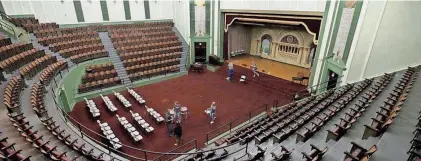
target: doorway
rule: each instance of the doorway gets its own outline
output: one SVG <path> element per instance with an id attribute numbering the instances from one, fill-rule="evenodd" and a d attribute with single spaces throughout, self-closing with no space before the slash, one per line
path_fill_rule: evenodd
<path id="1" fill-rule="evenodd" d="M 329 90 L 335 88 L 338 82 L 338 74 L 330 70 L 329 70 L 328 74 L 329 73 L 328 79 L 327 90 Z"/>
<path id="2" fill-rule="evenodd" d="M 195 62 L 199 62 L 204 63 L 206 62 L 206 42 L 196 42 L 194 43 L 195 51 Z"/>

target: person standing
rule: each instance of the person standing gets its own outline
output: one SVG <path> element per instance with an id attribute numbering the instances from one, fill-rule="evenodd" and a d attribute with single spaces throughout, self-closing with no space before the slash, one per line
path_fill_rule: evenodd
<path id="1" fill-rule="evenodd" d="M 254 60 L 252 63 L 251 69 L 252 67 L 253 75 L 254 73 L 253 77 L 256 77 L 256 74 L 258 78 L 259 77 L 259 73 L 257 71 L 258 67 L 257 69 L 257 65 Z"/>
<path id="2" fill-rule="evenodd" d="M 209 113 L 211 120 L 210 124 L 213 124 L 216 117 L 216 102 L 213 102 L 211 105 L 209 110 L 211 111 Z"/>
<path id="3" fill-rule="evenodd" d="M 172 129 L 173 131 L 172 127 L 173 129 L 172 125 L 173 121 L 173 117 L 171 115 L 169 111 L 167 111 L 165 115 L 166 115 L 166 122 L 165 120 L 167 128 L 167 133 L 170 138 L 172 135 Z"/>
<path id="4" fill-rule="evenodd" d="M 174 105 L 173 112 L 174 110 L 174 120 L 179 123 L 181 123 L 181 118 L 182 120 L 181 115 L 181 106 L 177 100 Z"/>
<path id="5" fill-rule="evenodd" d="M 234 73 L 234 68 L 232 67 L 234 67 L 232 62 L 231 61 L 228 65 L 228 77 L 226 78 L 228 81 L 229 83 L 232 79 L 232 77 Z"/>
<path id="6" fill-rule="evenodd" d="M 180 142 L 181 144 L 182 138 L 182 128 L 180 123 L 176 123 L 176 127 L 174 129 L 174 135 L 176 139 L 176 141 L 174 145 L 177 146 Z"/>

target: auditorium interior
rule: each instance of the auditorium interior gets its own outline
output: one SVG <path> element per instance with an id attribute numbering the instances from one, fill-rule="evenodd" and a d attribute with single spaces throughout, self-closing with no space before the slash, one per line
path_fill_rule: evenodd
<path id="1" fill-rule="evenodd" d="M 421 40 L 415 36 L 421 34 L 421 1 L 365 0 L 76 0 L 0 0 L 0 90 L 3 95 L 0 110 L 0 159 L 7 161 L 82 161 L 86 160 L 103 161 L 237 161 L 253 160 L 300 161 L 421 161 L 421 79 L 417 79 L 421 69 Z"/>

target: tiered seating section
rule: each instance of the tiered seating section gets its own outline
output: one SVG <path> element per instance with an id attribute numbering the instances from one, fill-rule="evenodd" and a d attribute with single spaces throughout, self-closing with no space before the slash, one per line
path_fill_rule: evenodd
<path id="1" fill-rule="evenodd" d="M 350 110 L 342 117 L 340 122 L 338 123 L 340 124 L 334 124 L 337 126 L 333 129 L 328 131 L 326 142 L 332 139 L 333 140 L 338 141 L 352 126 L 357 120 L 366 110 L 370 105 L 373 100 L 377 98 L 377 97 L 380 93 L 390 82 L 393 77 L 394 77 L 395 73 L 391 73 L 393 74 L 386 74 L 382 76 L 380 80 L 375 83 L 374 84 L 358 101 L 354 108 L 350 108 Z"/>
<path id="2" fill-rule="evenodd" d="M 116 50 L 122 60 L 130 79 L 133 81 L 136 80 L 166 73 L 179 71 L 180 58 L 182 50 L 181 43 L 175 34 L 172 30 L 173 24 L 172 22 L 160 22 L 156 23 L 148 23 L 124 25 L 118 25 L 108 28 L 109 34 Z"/>
<path id="3" fill-rule="evenodd" d="M 103 64 L 100 64 L 87 66 L 86 69 L 86 74 L 82 77 L 82 81 L 78 89 L 79 93 L 83 93 L 99 89 L 106 88 L 120 84 L 121 84 L 121 81 L 118 76 L 117 72 L 114 68 L 113 64 L 111 63 L 107 63 Z"/>
<path id="4" fill-rule="evenodd" d="M 48 66 L 49 66 L 54 63 L 57 62 L 57 58 L 54 56 L 50 55 L 46 55 L 44 56 L 36 59 L 30 63 L 19 69 L 20 74 L 27 79 L 31 79 L 32 78 L 38 73 L 43 70 Z"/>
<path id="5" fill-rule="evenodd" d="M 6 90 L 10 90 L 11 95 L 4 93 L 5 100 L 5 104 L 9 111 L 8 115 L 11 121 L 15 127 L 23 137 L 43 154 L 47 157 L 53 160 L 69 160 L 66 156 L 66 152 L 62 153 L 56 150 L 57 146 L 53 146 L 49 145 L 50 141 L 44 141 L 43 136 L 39 134 L 37 130 L 32 130 L 33 126 L 30 126 L 29 122 L 27 121 L 25 116 L 20 111 L 20 104 L 16 103 L 12 103 L 14 105 L 12 106 L 9 105 L 11 99 L 13 102 L 20 101 L 20 94 L 22 90 L 25 86 L 24 80 L 18 76 L 14 76 L 10 81 L 7 86 Z"/>
<path id="6" fill-rule="evenodd" d="M 70 58 L 72 62 L 77 63 L 103 57 L 107 57 L 108 55 L 103 46 L 97 32 L 88 27 L 66 28 L 58 28 L 58 26 L 54 24 L 35 24 L 30 26 L 32 27 L 27 32 L 33 32 L 38 39 L 39 43 L 45 46 L 49 46 L 52 51 L 60 53 L 61 56 L 65 58 Z"/>
<path id="7" fill-rule="evenodd" d="M 402 105 L 405 101 L 408 94 L 412 87 L 412 85 L 418 77 L 418 73 L 417 68 L 409 68 L 405 73 L 393 90 L 384 102 L 384 104 L 377 113 L 376 117 L 371 119 L 373 120 L 371 125 L 363 125 L 366 127 L 363 135 L 363 139 L 367 139 L 369 137 L 377 137 L 382 135 L 388 128 L 391 123 L 393 123 L 394 118 L 398 115 Z"/>
<path id="8" fill-rule="evenodd" d="M 84 156 L 92 160 L 102 160 L 104 153 L 100 153 L 99 155 L 95 155 L 94 153 L 94 149 L 88 149 L 85 145 L 87 144 L 85 143 L 80 143 L 79 144 L 78 139 L 72 139 L 72 136 L 63 129 L 61 129 L 60 125 L 57 125 L 55 121 L 54 122 L 53 117 L 49 117 L 47 112 L 45 108 L 44 99 L 46 91 L 45 90 L 44 85 L 37 83 L 36 83 L 32 86 L 31 93 L 31 102 L 32 108 L 35 112 L 43 124 L 57 139 L 61 141 L 71 149 L 72 149 L 78 152 Z M 58 158 L 60 157 L 55 157 Z M 76 159 L 78 158 L 73 158 Z"/>
<path id="9" fill-rule="evenodd" d="M 37 58 L 41 57 L 45 55 L 44 51 L 37 49 L 33 48 L 32 44 L 28 43 L 14 43 L 12 44 L 0 47 L 0 67 L 7 73 L 11 73 L 22 66 Z"/>

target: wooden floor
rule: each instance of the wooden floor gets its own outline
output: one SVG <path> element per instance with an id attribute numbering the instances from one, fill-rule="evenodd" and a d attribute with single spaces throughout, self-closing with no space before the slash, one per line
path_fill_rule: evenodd
<path id="1" fill-rule="evenodd" d="M 227 62 L 231 62 L 234 64 L 239 66 L 248 67 L 248 68 L 252 65 L 252 61 L 255 61 L 257 65 L 258 69 L 258 71 L 280 78 L 291 81 L 292 77 L 296 77 L 299 72 L 303 73 L 305 77 L 309 77 L 310 73 L 310 69 L 300 67 L 288 64 L 275 61 L 267 59 L 254 56 L 246 55 L 244 56 L 240 56 L 238 57 L 232 58 Z"/>

